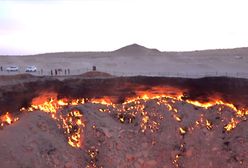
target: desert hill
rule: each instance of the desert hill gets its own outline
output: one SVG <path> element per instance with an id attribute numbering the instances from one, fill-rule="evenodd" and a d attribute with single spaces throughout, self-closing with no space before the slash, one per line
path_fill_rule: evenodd
<path id="1" fill-rule="evenodd" d="M 106 72 L 118 76 L 132 76 L 136 75 L 155 76 L 161 76 L 192 77 L 196 78 L 204 76 L 211 76 L 215 75 L 219 76 L 246 77 L 246 73 L 248 72 L 248 48 L 222 49 L 195 51 L 179 52 L 167 51 L 160 51 L 156 49 L 152 49 L 136 44 L 132 44 L 116 50 L 107 52 L 67 52 L 49 53 L 25 56 L 0 56 L 0 65 L 4 69 L 11 65 L 18 65 L 23 73 L 28 65 L 36 65 L 39 71 L 43 70 L 43 75 L 49 75 L 52 69 L 70 69 L 71 74 L 76 75 L 82 74 L 92 69 L 92 66 L 96 66 L 98 71 Z M 3 71 L 0 75 L 9 74 Z"/>

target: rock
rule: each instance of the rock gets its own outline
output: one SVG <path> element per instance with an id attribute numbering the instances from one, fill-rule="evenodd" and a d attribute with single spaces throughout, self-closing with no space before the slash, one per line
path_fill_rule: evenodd
<path id="1" fill-rule="evenodd" d="M 147 151 L 142 151 L 142 153 L 144 157 L 148 157 L 149 151 L 145 150 Z"/>
<path id="2" fill-rule="evenodd" d="M 73 164 L 71 162 L 67 162 L 64 166 L 64 168 L 73 168 Z"/>
<path id="3" fill-rule="evenodd" d="M 129 161 L 134 161 L 135 160 L 135 156 L 131 154 L 126 154 L 126 160 Z"/>
<path id="4" fill-rule="evenodd" d="M 142 150 L 141 152 L 137 152 L 135 155 L 135 157 L 140 158 L 143 154 Z"/>
<path id="5" fill-rule="evenodd" d="M 109 138 L 113 136 L 107 128 L 102 128 L 103 131 L 106 137 Z"/>
<path id="6" fill-rule="evenodd" d="M 103 134 L 98 130 L 96 133 L 96 137 L 98 138 L 102 136 Z"/>
<path id="7" fill-rule="evenodd" d="M 34 148 L 33 147 L 32 145 L 27 145 L 29 146 L 25 146 L 25 151 L 28 152 L 32 152 Z"/>
<path id="8" fill-rule="evenodd" d="M 116 150 L 118 150 L 118 151 L 122 149 L 123 149 L 123 145 L 122 144 L 117 142 L 116 145 Z"/>
<path id="9" fill-rule="evenodd" d="M 215 152 L 216 151 L 218 151 L 218 148 L 216 147 L 212 148 L 211 150 Z"/>
<path id="10" fill-rule="evenodd" d="M 37 125 L 37 127 L 41 129 L 43 131 L 47 131 L 48 130 L 48 126 L 44 123 L 42 122 L 38 122 Z"/>
<path id="11" fill-rule="evenodd" d="M 144 159 L 140 158 L 139 157 L 138 162 L 142 165 L 144 163 Z"/>
<path id="12" fill-rule="evenodd" d="M 187 150 L 186 153 L 186 157 L 191 157 L 193 153 L 193 150 L 191 148 Z"/>
<path id="13" fill-rule="evenodd" d="M 141 144 L 142 148 L 143 149 L 148 147 L 148 143 L 145 142 Z"/>
<path id="14" fill-rule="evenodd" d="M 53 165 L 57 165 L 55 166 L 59 165 L 60 162 L 57 158 L 53 157 L 52 156 L 52 161 Z"/>
<path id="15" fill-rule="evenodd" d="M 139 162 L 135 162 L 134 165 L 135 168 L 141 168 L 141 164 Z"/>
<path id="16" fill-rule="evenodd" d="M 157 167 L 157 162 L 154 160 L 151 160 L 147 161 L 143 164 L 145 168 L 152 168 Z"/>

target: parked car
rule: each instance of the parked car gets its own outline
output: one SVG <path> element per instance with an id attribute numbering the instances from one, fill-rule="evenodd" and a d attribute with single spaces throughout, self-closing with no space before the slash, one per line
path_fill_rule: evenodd
<path id="1" fill-rule="evenodd" d="M 19 67 L 17 66 L 10 66 L 5 69 L 9 72 L 12 71 L 19 71 Z"/>
<path id="2" fill-rule="evenodd" d="M 26 68 L 26 72 L 36 72 L 37 70 L 38 69 L 34 66 L 29 66 Z"/>

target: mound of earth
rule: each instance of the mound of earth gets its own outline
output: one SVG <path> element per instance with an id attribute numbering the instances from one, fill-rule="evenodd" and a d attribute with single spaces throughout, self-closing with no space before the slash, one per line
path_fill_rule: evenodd
<path id="1" fill-rule="evenodd" d="M 63 134 L 57 127 L 56 122 L 50 118 L 48 114 L 40 112 L 36 112 L 34 113 L 28 113 L 21 115 L 19 121 L 14 124 L 7 127 L 0 131 L 0 154 L 0 158 L 1 168 L 50 168 L 54 167 L 69 168 L 78 168 L 82 163 L 83 158 L 78 149 L 73 148 L 69 146 Z"/>
<path id="2" fill-rule="evenodd" d="M 30 74 L 18 74 L 16 75 L 1 75 L 0 78 L 1 81 L 10 80 L 19 80 L 33 78 L 34 76 Z"/>
<path id="3" fill-rule="evenodd" d="M 104 72 L 96 71 L 88 71 L 90 72 L 83 73 L 82 76 L 85 77 L 93 77 L 91 78 L 98 77 L 111 77 L 112 75 L 108 73 Z"/>
<path id="4" fill-rule="evenodd" d="M 18 83 L 16 85 L 0 87 L 0 136 L 0 158 L 1 168 L 28 168 L 59 167 L 63 168 L 96 167 L 143 168 L 204 167 L 208 168 L 212 167 L 225 168 L 248 167 L 248 150 L 247 123 L 248 109 L 242 116 L 228 103 L 222 104 L 218 101 L 215 105 L 207 107 L 193 101 L 195 100 L 210 101 L 214 94 L 219 96 L 220 100 L 234 104 L 240 109 L 247 107 L 248 83 L 247 79 L 217 78 L 188 79 L 176 78 L 141 77 L 98 78 L 67 78 L 61 81 L 55 78 L 36 78 L 37 81 Z M 180 100 L 176 98 L 178 90 L 184 93 Z M 150 99 L 149 96 L 160 95 Z M 164 94 L 169 95 L 164 98 Z M 169 87 L 173 86 L 174 90 Z"/>
<path id="5" fill-rule="evenodd" d="M 0 75 L 0 86 L 7 85 L 14 85 L 19 84 L 25 82 L 29 82 L 37 80 L 37 77 L 33 75 L 29 74 L 19 74 L 15 75 Z"/>
<path id="6" fill-rule="evenodd" d="M 114 167 L 125 168 L 154 168 L 203 167 L 207 168 L 216 167 L 221 168 L 248 167 L 248 142 L 246 134 L 246 130 L 248 122 L 244 121 L 240 122 L 237 127 L 228 132 L 223 128 L 234 118 L 234 111 L 226 106 L 218 105 L 212 107 L 208 109 L 200 108 L 184 102 L 168 98 L 158 98 L 148 100 L 139 99 L 137 100 L 115 105 L 89 102 L 83 104 L 64 106 L 64 108 L 50 115 L 67 116 L 67 118 L 53 120 L 48 113 L 43 113 L 40 111 L 24 112 L 20 115 L 20 119 L 11 125 L 5 127 L 0 132 L 0 158 L 1 168 L 26 168 L 30 167 L 39 168 L 47 167 L 74 168 L 85 167 L 89 168 L 102 167 L 110 168 Z M 81 146 L 77 148 L 71 146 L 66 142 L 68 137 L 79 130 L 80 136 L 74 136 L 75 141 L 79 140 Z M 65 130 L 56 126 L 60 122 L 73 124 Z M 76 110 L 79 112 L 77 116 L 70 112 Z M 79 123 L 79 118 L 82 118 Z"/>

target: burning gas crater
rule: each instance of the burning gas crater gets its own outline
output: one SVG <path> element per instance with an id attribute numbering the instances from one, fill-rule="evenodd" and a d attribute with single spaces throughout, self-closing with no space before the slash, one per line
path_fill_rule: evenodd
<path id="1" fill-rule="evenodd" d="M 47 113 L 58 123 L 58 128 L 62 129 L 69 145 L 76 148 L 84 148 L 84 136 L 85 138 L 84 130 L 88 122 L 83 115 L 86 113 L 79 108 L 87 105 L 97 105 L 99 113 L 107 113 L 114 119 L 125 125 L 131 124 L 139 127 L 139 132 L 145 134 L 152 134 L 158 132 L 163 123 L 167 122 L 168 117 L 172 118 L 178 125 L 177 131 L 178 135 L 183 137 L 192 134 L 197 128 L 206 128 L 206 130 L 210 131 L 216 128 L 217 123 L 216 119 L 219 119 L 219 122 L 223 123 L 223 131 L 227 133 L 235 129 L 240 122 L 245 121 L 248 114 L 248 109 L 243 108 L 241 109 L 236 108 L 233 104 L 225 102 L 220 99 L 210 97 L 208 102 L 195 101 L 187 99 L 183 92 L 177 89 L 172 92 L 157 93 L 153 91 L 147 91 L 137 92 L 135 97 L 129 97 L 122 103 L 113 103 L 109 97 L 97 98 L 92 98 L 70 99 L 66 98 L 58 99 L 57 93 L 43 93 L 39 96 L 33 99 L 30 107 L 20 109 L 20 113 L 26 113 L 40 111 Z M 21 116 L 14 116 L 9 111 L 0 117 L 0 122 L 1 128 L 14 123 L 21 119 Z M 87 167 L 92 167 L 97 166 L 97 157 L 98 149 L 94 146 L 87 150 L 90 160 Z M 186 122 L 187 116 L 181 108 L 181 106 L 186 106 L 191 110 L 197 111 L 197 113 L 193 114 L 193 120 L 189 122 Z M 178 152 L 174 156 L 172 163 L 175 167 L 179 167 L 180 163 L 179 160 L 182 155 Z M 218 116 L 214 120 L 204 111 L 209 110 Z M 183 143 L 179 145 L 180 151 L 184 149 L 185 145 Z M 96 129 L 96 125 L 91 125 L 92 129 Z M 228 117 L 224 114 L 228 112 Z"/>
<path id="2" fill-rule="evenodd" d="M 218 99 L 207 102 L 202 102 L 183 99 L 183 94 L 165 94 L 157 95 L 153 93 L 146 92 L 142 92 L 142 95 L 132 98 L 128 98 L 123 104 L 116 104 L 112 103 L 110 98 L 89 99 L 85 98 L 79 99 L 69 99 L 65 98 L 61 99 L 57 99 L 57 93 L 44 93 L 38 97 L 34 98 L 30 107 L 26 108 L 21 108 L 19 112 L 32 112 L 38 110 L 49 113 L 51 117 L 61 123 L 58 127 L 64 129 L 64 132 L 68 139 L 69 144 L 74 147 L 81 147 L 80 135 L 85 125 L 82 112 L 76 108 L 72 108 L 68 111 L 64 112 L 63 109 L 70 107 L 87 104 L 87 103 L 100 104 L 104 107 L 99 108 L 99 112 L 106 112 L 115 115 L 121 123 L 133 123 L 138 114 L 142 118 L 139 124 L 141 132 L 149 131 L 154 132 L 159 129 L 160 122 L 166 119 L 154 111 L 146 111 L 146 102 L 155 103 L 159 107 L 163 107 L 172 113 L 172 117 L 178 122 L 183 122 L 176 106 L 179 103 L 185 103 L 192 104 L 195 108 L 200 107 L 203 112 L 204 110 L 204 109 L 215 108 L 217 113 L 221 113 L 227 110 L 233 111 L 234 116 L 224 128 L 226 131 L 230 131 L 236 127 L 241 120 L 246 120 L 246 116 L 248 115 L 248 110 L 244 109 L 237 109 L 233 104 L 224 102 Z M 12 124 L 19 120 L 19 117 L 14 117 L 7 111 L 5 115 L 0 116 L 0 122 L 2 127 Z M 199 119 L 194 122 L 196 126 L 204 126 L 209 130 L 214 127 L 211 121 L 206 119 L 202 112 Z M 187 131 L 194 130 L 194 127 L 185 129 L 186 128 L 181 127 L 177 130 L 182 135 L 187 133 Z"/>

